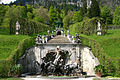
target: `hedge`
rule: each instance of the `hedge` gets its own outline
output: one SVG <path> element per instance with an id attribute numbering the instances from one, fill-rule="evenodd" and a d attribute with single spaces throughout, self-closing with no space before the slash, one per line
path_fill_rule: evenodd
<path id="1" fill-rule="evenodd" d="M 94 40 L 89 38 L 81 37 L 82 45 L 84 45 L 90 47 L 92 50 L 93 54 L 97 57 L 101 64 L 102 65 L 104 66 L 104 71 L 103 75 L 110 76 L 120 77 L 120 58 L 112 58 L 106 55 L 106 53 L 105 53 L 103 48 L 101 47 L 100 43 L 99 43 Z"/>
<path id="2" fill-rule="evenodd" d="M 104 23 L 104 20 L 99 18 L 94 18 L 88 19 L 90 18 L 83 18 L 85 19 L 81 22 L 76 23 L 70 26 L 69 27 L 69 28 L 72 34 L 73 33 L 78 33 L 79 35 L 79 33 L 83 34 L 88 35 L 96 34 L 97 32 L 97 25 L 98 27 L 97 23 L 100 19 L 101 25 L 102 34 L 105 34 L 107 32 L 107 28 Z"/>
<path id="3" fill-rule="evenodd" d="M 31 37 L 26 39 L 25 39 L 21 41 L 18 45 L 18 47 L 12 52 L 10 57 L 8 59 L 4 60 L 0 60 L 0 77 L 7 77 L 11 75 L 10 70 L 11 67 L 16 64 L 18 60 L 24 53 L 26 49 L 27 48 L 34 45 L 35 44 L 34 41 L 35 39 Z"/>
<path id="4" fill-rule="evenodd" d="M 19 19 L 11 19 L 10 22 L 10 26 L 9 24 L 10 28 L 10 34 L 15 34 L 16 26 L 15 28 L 16 24 L 17 20 L 18 21 L 20 25 L 20 32 L 19 30 L 20 34 L 25 35 L 31 35 L 36 34 L 47 31 L 49 28 L 49 26 L 39 22 L 37 22 L 30 20 L 22 18 L 17 18 Z"/>

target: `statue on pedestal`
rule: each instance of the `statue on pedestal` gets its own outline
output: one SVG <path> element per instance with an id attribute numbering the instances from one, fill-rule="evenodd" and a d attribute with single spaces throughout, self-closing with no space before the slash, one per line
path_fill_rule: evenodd
<path id="1" fill-rule="evenodd" d="M 19 34 L 20 26 L 19 22 L 17 20 L 16 25 L 16 35 L 18 35 Z"/>
<path id="2" fill-rule="evenodd" d="M 101 28 L 101 24 L 99 20 L 98 22 L 98 26 L 97 31 L 97 35 L 100 36 L 102 35 Z"/>

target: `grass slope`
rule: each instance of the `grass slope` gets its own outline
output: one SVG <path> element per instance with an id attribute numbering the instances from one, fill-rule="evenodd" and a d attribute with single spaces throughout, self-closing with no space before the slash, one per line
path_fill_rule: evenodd
<path id="1" fill-rule="evenodd" d="M 100 43 L 102 48 L 103 48 L 106 54 L 111 57 L 120 57 L 120 53 L 119 55 L 120 51 L 120 30 L 108 30 L 107 34 L 103 36 L 99 36 L 95 35 L 88 36 L 80 34 L 80 36 L 88 38 L 93 39 Z"/>
<path id="2" fill-rule="evenodd" d="M 30 36 L 16 35 L 0 35 L 0 60 L 7 59 L 15 48 L 16 48 L 20 41 L 22 41 L 24 39 L 29 37 Z"/>

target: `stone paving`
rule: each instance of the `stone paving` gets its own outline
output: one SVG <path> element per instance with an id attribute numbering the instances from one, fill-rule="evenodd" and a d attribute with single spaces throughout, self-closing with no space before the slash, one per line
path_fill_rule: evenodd
<path id="1" fill-rule="evenodd" d="M 84 78 L 72 79 L 48 79 L 36 78 L 23 78 L 21 79 L 28 80 L 93 80 L 93 78 Z"/>
<path id="2" fill-rule="evenodd" d="M 49 41 L 47 42 L 50 43 L 73 43 L 69 41 L 67 37 L 64 37 L 63 35 L 59 35 L 55 37 Z"/>

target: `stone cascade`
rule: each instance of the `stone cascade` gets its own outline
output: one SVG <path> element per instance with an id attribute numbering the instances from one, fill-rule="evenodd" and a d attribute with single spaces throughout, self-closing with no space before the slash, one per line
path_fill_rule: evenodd
<path id="1" fill-rule="evenodd" d="M 72 76 L 74 71 L 75 73 L 74 76 L 76 76 L 75 74 L 77 74 L 77 76 L 87 75 L 95 75 L 94 70 L 95 66 L 99 65 L 100 64 L 98 60 L 93 54 L 90 48 L 89 48 L 85 46 L 81 45 L 80 37 L 77 33 L 75 36 L 71 35 L 70 36 L 70 31 L 56 30 L 52 31 L 52 33 L 51 35 L 49 29 L 47 35 L 38 35 L 36 39 L 36 43 L 37 45 L 26 50 L 25 54 L 19 59 L 18 63 L 22 65 L 23 67 L 23 72 L 21 73 L 37 74 L 46 75 L 50 75 L 55 73 L 57 74 L 64 75 L 72 74 Z M 56 60 L 59 64 L 57 66 L 56 62 Z M 59 58 L 59 55 L 61 55 L 61 58 Z M 44 66 L 47 64 L 49 64 L 48 66 Z M 58 73 L 55 72 L 58 71 Z M 55 68 L 58 67 L 60 68 Z M 62 67 L 61 65 L 62 63 Z M 76 66 L 78 67 L 75 67 Z M 44 69 L 45 68 L 47 69 Z M 58 69 L 60 70 L 57 70 Z M 69 71 L 70 70 L 72 71 Z M 63 73 L 64 71 L 64 74 Z"/>
<path id="2" fill-rule="evenodd" d="M 80 44 L 81 43 L 80 38 L 77 33 L 74 37 L 74 35 L 70 35 L 70 31 L 68 30 L 66 35 L 66 31 L 60 30 L 56 30 L 52 31 L 52 33 L 51 35 L 49 29 L 47 32 L 49 33 L 46 35 L 38 35 L 36 39 L 36 44 L 45 44 L 50 40 L 57 36 L 58 32 L 60 32 L 62 36 L 66 37 L 70 42 L 75 43 L 79 43 Z"/>

